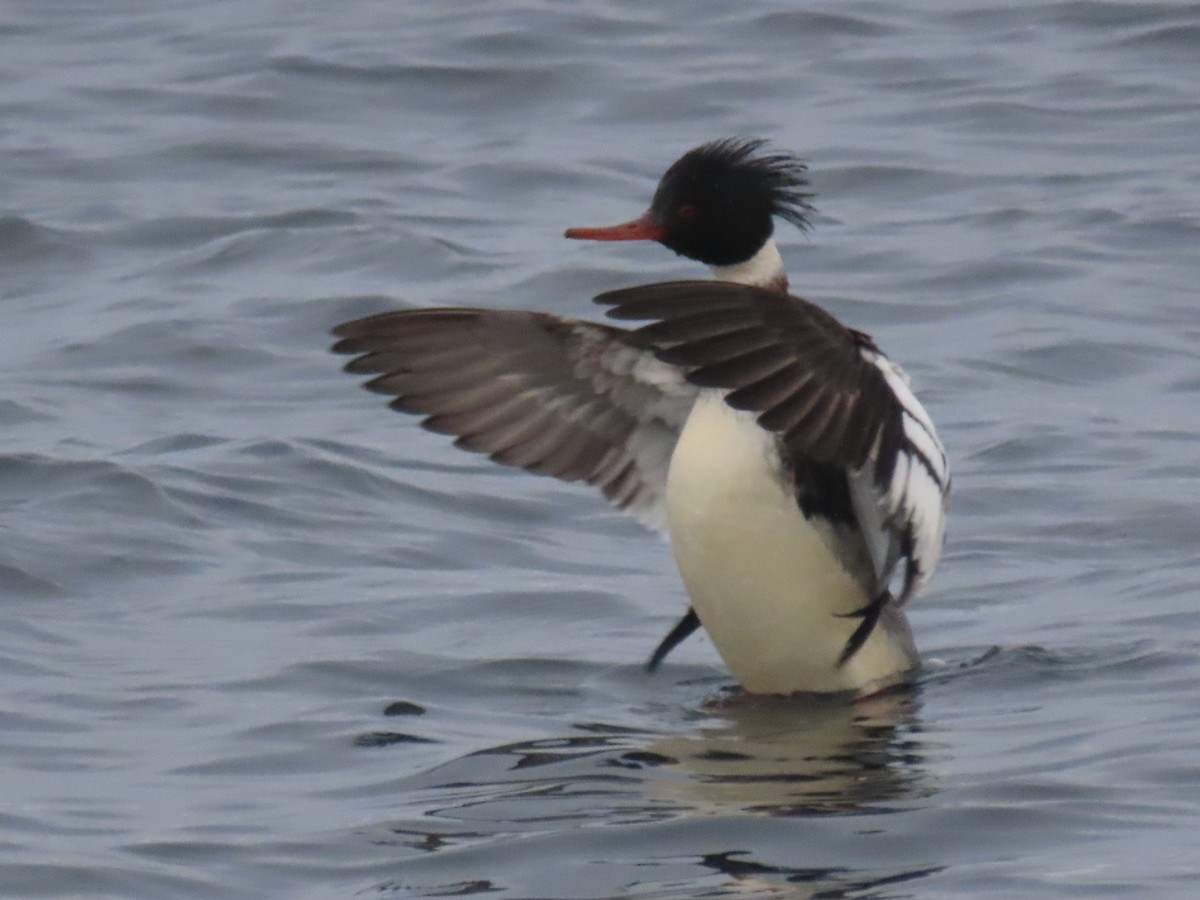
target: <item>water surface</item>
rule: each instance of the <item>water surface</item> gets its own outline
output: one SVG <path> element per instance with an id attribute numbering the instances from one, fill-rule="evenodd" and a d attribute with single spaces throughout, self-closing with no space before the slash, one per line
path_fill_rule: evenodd
<path id="1" fill-rule="evenodd" d="M 0 895 L 20 897 L 233 898 L 490 895 L 517 898 L 1195 896 L 1200 879 L 1198 448 L 1200 229 L 1200 5 L 1184 3 L 722 3 L 369 2 L 13 3 L 0 19 L 0 666 L 5 686 L 1 715 Z M 685 605 L 666 547 L 582 489 L 498 469 L 391 413 L 339 371 L 326 332 L 339 321 L 387 308 L 432 304 L 528 307 L 593 318 L 598 291 L 699 272 L 656 246 L 580 245 L 560 239 L 564 226 L 622 221 L 643 210 L 660 170 L 689 146 L 724 135 L 764 135 L 808 158 L 819 209 L 811 233 L 778 232 L 795 289 L 876 338 L 910 372 L 950 451 L 956 482 L 944 566 L 911 616 L 927 664 L 917 691 L 861 705 L 738 699 L 711 645 L 693 638 L 652 678 L 639 665 Z"/>

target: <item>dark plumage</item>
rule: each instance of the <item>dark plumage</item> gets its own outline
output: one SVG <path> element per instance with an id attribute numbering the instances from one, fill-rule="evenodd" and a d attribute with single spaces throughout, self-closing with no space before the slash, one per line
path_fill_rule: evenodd
<path id="1" fill-rule="evenodd" d="M 662 177 L 650 206 L 650 217 L 667 232 L 660 242 L 679 254 L 715 266 L 731 265 L 749 259 L 773 233 L 772 217 L 777 216 L 803 229 L 809 227 L 806 215 L 814 209 L 808 202 L 814 195 L 805 191 L 807 167 L 797 158 L 784 152 L 761 152 L 766 144 L 764 140 L 724 139 L 700 145 L 677 160 Z"/>
<path id="2" fill-rule="evenodd" d="M 366 389 L 394 397 L 391 408 L 421 416 L 425 429 L 455 436 L 456 447 L 488 454 L 493 461 L 570 481 L 585 481 L 598 487 L 610 502 L 654 527 L 663 527 L 658 511 L 670 449 L 688 414 L 697 390 L 666 366 L 655 370 L 660 382 L 652 386 L 639 381 L 633 369 L 654 365 L 651 348 L 633 332 L 601 324 L 568 320 L 545 313 L 464 308 L 429 308 L 385 313 L 343 323 L 334 329 L 334 353 L 360 354 L 345 366 L 348 373 L 376 376 L 365 382 Z M 664 396 L 663 389 L 673 381 L 674 393 Z"/>
<path id="3" fill-rule="evenodd" d="M 763 288 L 712 281 L 680 281 L 634 287 L 600 294 L 595 302 L 611 307 L 607 315 L 617 319 L 655 319 L 636 332 L 664 362 L 681 367 L 692 384 L 729 390 L 727 405 L 756 413 L 761 427 L 778 435 L 794 453 L 814 462 L 834 464 L 844 469 L 860 469 L 880 434 L 886 442 L 901 428 L 900 409 L 880 370 L 865 359 L 861 349 L 875 347 L 868 336 L 845 327 L 820 307 L 796 297 Z"/>

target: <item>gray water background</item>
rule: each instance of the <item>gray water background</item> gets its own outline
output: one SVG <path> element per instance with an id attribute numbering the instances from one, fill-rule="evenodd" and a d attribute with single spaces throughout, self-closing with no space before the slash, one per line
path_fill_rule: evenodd
<path id="1" fill-rule="evenodd" d="M 0 896 L 109 898 L 537 897 L 1192 898 L 1200 895 L 1200 410 L 1200 4 L 1160 2 L 502 2 L 45 2 L 6 0 L 0 21 Z M 857 706 L 739 700 L 708 641 L 693 638 L 652 678 L 639 665 L 685 604 L 667 548 L 583 489 L 500 469 L 397 416 L 339 372 L 326 331 L 342 319 L 404 305 L 470 304 L 595 317 L 598 291 L 702 272 L 654 245 L 585 245 L 561 240 L 564 226 L 620 222 L 643 210 L 659 172 L 685 148 L 724 135 L 763 135 L 809 159 L 819 210 L 812 233 L 778 232 L 795 290 L 871 334 L 909 370 L 949 449 L 956 482 L 943 568 L 911 616 L 927 665 L 916 693 Z"/>

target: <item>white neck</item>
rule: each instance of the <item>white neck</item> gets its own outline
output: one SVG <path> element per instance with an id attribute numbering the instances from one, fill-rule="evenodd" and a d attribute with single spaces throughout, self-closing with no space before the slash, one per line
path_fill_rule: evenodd
<path id="1" fill-rule="evenodd" d="M 715 277 L 720 280 L 783 291 L 787 291 L 788 281 L 781 256 L 773 239 L 769 237 L 765 244 L 749 259 L 743 262 L 727 266 L 713 266 L 711 269 Z"/>

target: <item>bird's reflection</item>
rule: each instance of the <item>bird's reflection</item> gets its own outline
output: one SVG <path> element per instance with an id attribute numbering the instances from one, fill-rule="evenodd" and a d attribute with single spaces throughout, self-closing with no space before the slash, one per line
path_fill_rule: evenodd
<path id="1" fill-rule="evenodd" d="M 423 882 L 439 891 L 460 890 L 465 872 L 492 891 L 539 868 L 533 857 L 570 863 L 572 851 L 555 842 L 563 834 L 643 834 L 636 826 L 669 824 L 674 835 L 663 847 L 641 846 L 645 856 L 633 861 L 618 837 L 611 859 L 599 859 L 592 843 L 586 853 L 589 866 L 602 862 L 639 886 L 639 897 L 675 897 L 680 871 L 695 879 L 687 896 L 727 896 L 727 890 L 753 897 L 866 896 L 875 886 L 922 879 L 935 869 L 923 865 L 881 871 L 842 867 L 816 857 L 807 867 L 760 857 L 743 831 L 723 849 L 712 848 L 712 831 L 700 823 L 711 818 L 826 817 L 862 813 L 886 814 L 935 789 L 925 763 L 931 746 L 920 725 L 918 696 L 908 689 L 853 702 L 812 698 L 772 699 L 732 692 L 695 709 L 668 734 L 599 723 L 577 723 L 562 737 L 507 744 L 469 754 L 394 784 L 400 809 L 375 842 L 403 848 L 408 890 Z M 652 887 L 656 868 L 664 870 L 661 895 Z M 696 823 L 694 849 L 687 838 L 689 819 Z M 508 846 L 514 855 L 494 852 Z"/>
<path id="2" fill-rule="evenodd" d="M 646 750 L 672 760 L 673 777 L 646 780 L 647 794 L 687 806 L 694 813 L 754 812 L 775 815 L 810 815 L 886 809 L 887 803 L 933 790 L 924 768 L 925 745 L 917 714 L 918 700 L 910 689 L 870 697 L 852 704 L 828 698 L 784 698 L 737 694 L 710 705 L 707 720 L 695 733 L 662 737 L 650 743 Z"/>
<path id="3" fill-rule="evenodd" d="M 930 793 L 933 787 L 924 762 L 929 747 L 918 718 L 918 698 L 911 689 L 849 702 L 825 698 L 771 698 L 739 693 L 727 694 L 694 711 L 691 720 L 670 733 L 656 733 L 599 723 L 576 723 L 566 736 L 502 745 L 472 753 L 403 780 L 408 796 L 424 798 L 424 815 L 444 816 L 475 826 L 490 821 L 507 826 L 576 817 L 590 821 L 608 818 L 649 821 L 682 815 L 756 814 L 794 816 L 886 811 L 890 803 Z"/>

